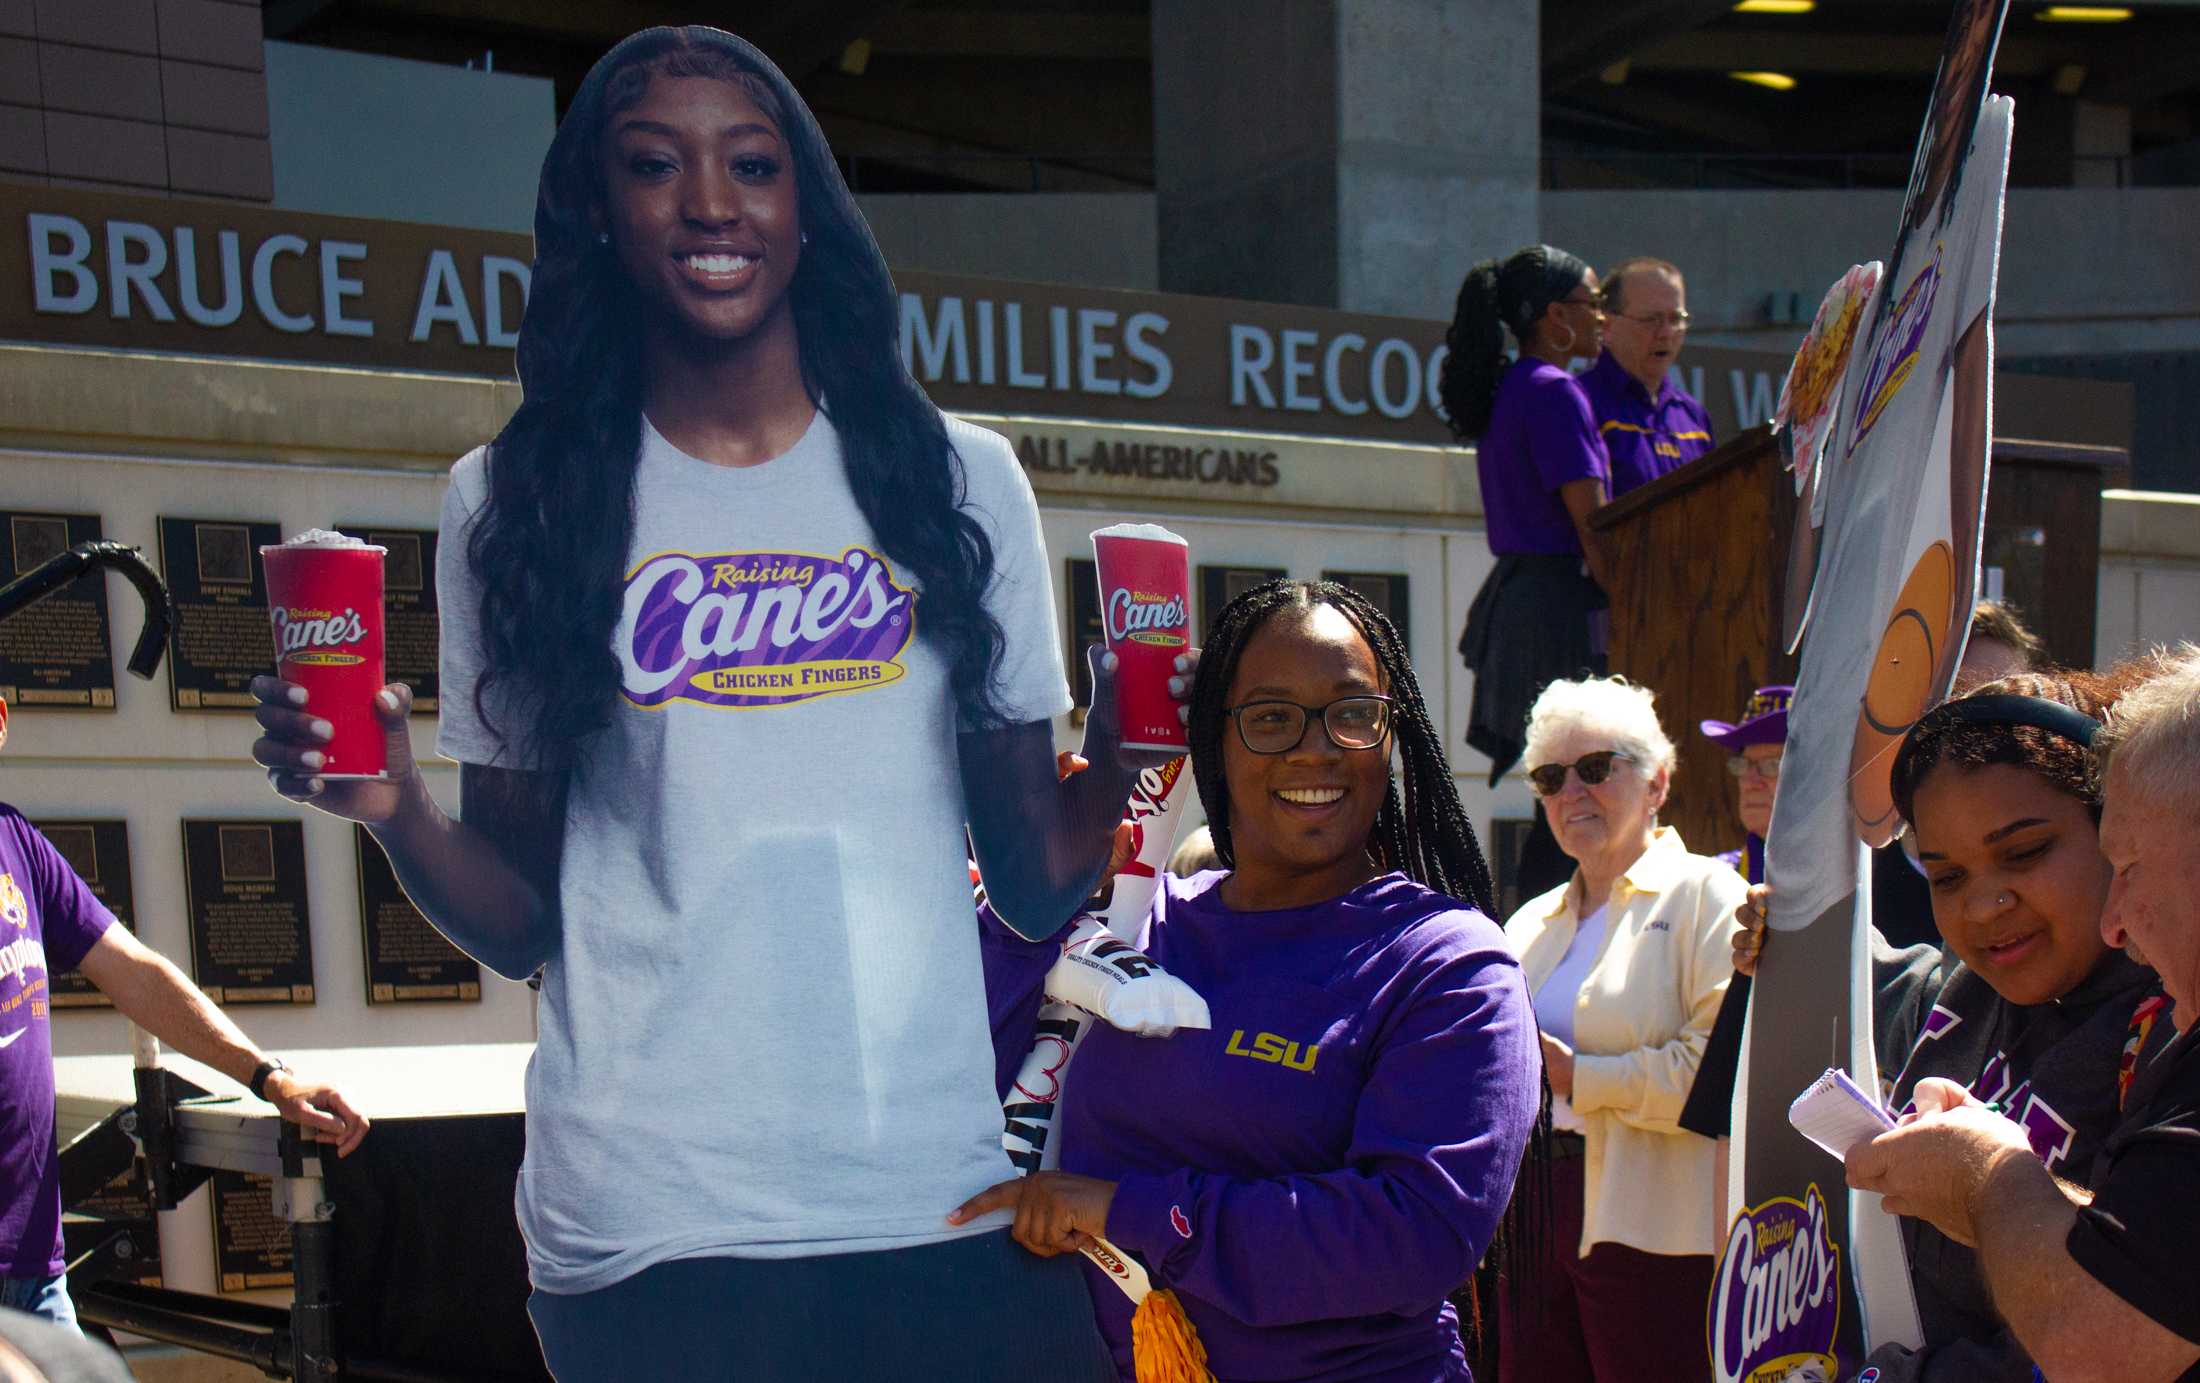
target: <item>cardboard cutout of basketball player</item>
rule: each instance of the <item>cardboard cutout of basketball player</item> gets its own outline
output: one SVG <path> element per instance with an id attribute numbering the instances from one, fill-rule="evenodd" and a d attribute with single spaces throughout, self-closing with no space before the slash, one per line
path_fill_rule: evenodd
<path id="1" fill-rule="evenodd" d="M 1800 513 L 1787 609 L 1788 636 L 1802 636 L 1802 657 L 1768 847 L 1771 928 L 1785 934 L 1766 949 L 1755 980 L 1737 1116 L 1743 1207 L 1726 1240 L 1706 1319 L 1715 1376 L 1728 1383 L 1851 1377 L 1870 1346 L 1921 1343 L 1895 1220 L 1847 1193 L 1842 1167 L 1788 1126 L 1788 1103 L 1829 1066 L 1843 1067 L 1868 1090 L 1878 1088 L 1870 1009 L 1868 848 L 1888 842 L 1900 827 L 1886 788 L 1894 750 L 1911 724 L 1947 694 L 1960 658 L 1976 584 L 1990 420 L 1991 321 L 2012 103 L 1985 95 L 2007 0 L 1962 0 L 1952 18 L 1897 237 L 1839 388 L 1839 408 L 1816 481 L 1823 493 L 1823 528 Z"/>

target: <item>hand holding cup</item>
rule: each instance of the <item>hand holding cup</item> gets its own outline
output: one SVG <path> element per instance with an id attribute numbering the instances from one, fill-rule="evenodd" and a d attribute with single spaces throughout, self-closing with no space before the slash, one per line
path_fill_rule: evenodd
<path id="1" fill-rule="evenodd" d="M 372 712 L 383 731 L 386 747 L 385 775 L 375 778 L 324 777 L 325 750 L 335 728 L 311 707 L 308 689 L 267 674 L 253 678 L 249 688 L 259 703 L 254 716 L 264 734 L 252 745 L 252 759 L 268 771 L 270 784 L 278 794 L 348 820 L 374 825 L 395 816 L 418 774 L 411 748 L 408 719 L 412 703 L 412 688 L 400 682 L 386 685 L 372 697 Z"/>
<path id="2" fill-rule="evenodd" d="M 1094 747 L 1111 742 L 1121 746 L 1122 736 L 1117 712 L 1116 681 L 1121 672 L 1120 659 L 1101 644 L 1090 645 L 1086 651 L 1093 691 L 1086 724 L 1086 743 Z M 1176 703 L 1176 716 L 1180 726 L 1189 726 L 1189 702 L 1202 650 L 1190 648 L 1175 657 L 1166 684 L 1168 696 Z M 1182 749 L 1117 748 L 1116 758 L 1123 766 L 1139 769 L 1159 767 L 1189 751 Z"/>

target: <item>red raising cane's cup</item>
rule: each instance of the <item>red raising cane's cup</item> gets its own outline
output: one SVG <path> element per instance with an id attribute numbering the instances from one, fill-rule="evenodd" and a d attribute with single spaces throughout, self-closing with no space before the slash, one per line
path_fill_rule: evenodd
<path id="1" fill-rule="evenodd" d="M 386 777 L 386 735 L 374 711 L 374 698 L 384 685 L 384 548 L 316 528 L 279 545 L 261 547 L 279 677 L 307 689 L 307 709 L 333 726 L 333 736 L 321 749 L 326 763 L 318 777 L 340 779 Z"/>
<path id="2" fill-rule="evenodd" d="M 1151 524 L 1117 524 L 1092 533 L 1106 648 L 1118 658 L 1115 686 L 1122 748 L 1183 753 L 1189 745 L 1168 681 L 1175 671 L 1175 659 L 1189 649 L 1189 585 L 1188 546 L 1182 537 Z"/>

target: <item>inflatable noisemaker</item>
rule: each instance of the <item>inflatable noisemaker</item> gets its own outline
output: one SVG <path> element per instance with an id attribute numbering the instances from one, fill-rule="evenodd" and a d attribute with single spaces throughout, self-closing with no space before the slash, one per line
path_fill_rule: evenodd
<path id="1" fill-rule="evenodd" d="M 1004 1149 L 1024 1174 L 1056 1165 L 1060 1146 L 1049 1139 L 1065 1066 L 1095 1017 L 1126 1031 L 1163 1038 L 1181 1027 L 1207 1028 L 1211 1020 L 1204 1000 L 1130 944 L 1150 906 L 1175 839 L 1188 787 L 1184 757 L 1142 773 L 1123 818 L 1132 831 L 1131 856 L 1116 873 L 1106 904 L 1073 920 L 1058 960 L 1047 974 L 1034 1042 L 1004 1102 Z M 1142 1265 L 1103 1239 L 1082 1250 L 1133 1302 L 1132 1328 L 1135 1375 L 1138 1383 L 1216 1383 L 1197 1333 L 1173 1291 L 1155 1288 Z"/>
<path id="2" fill-rule="evenodd" d="M 1060 1075 L 1093 1017 L 1142 1036 L 1166 1037 L 1180 1027 L 1208 1027 L 1210 1017 L 1203 999 L 1134 947 L 1174 845 L 1190 783 L 1186 759 L 1180 757 L 1140 773 L 1119 828 L 1130 832 L 1130 850 L 1105 888 L 1105 899 L 1073 919 L 1061 944 L 1061 956 L 1047 973 L 1032 1045 L 1004 1101 L 1004 1148 L 1013 1164 L 1023 1173 L 1054 1167 L 1059 1155 L 1048 1143 L 1060 1093 Z M 972 868 L 978 903 L 984 905 L 983 884 Z"/>

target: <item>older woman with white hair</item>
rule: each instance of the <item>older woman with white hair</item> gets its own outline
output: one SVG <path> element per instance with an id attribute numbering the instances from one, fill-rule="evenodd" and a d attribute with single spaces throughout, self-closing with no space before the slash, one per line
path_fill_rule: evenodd
<path id="1" fill-rule="evenodd" d="M 1559 845 L 1577 866 L 1569 882 L 1524 904 L 1504 928 L 1534 997 L 1554 1105 L 1553 1221 L 1540 1271 L 1513 1281 L 1501 1301 L 1506 1380 L 1710 1379 L 1702 1322 L 1713 1269 L 1712 1215 L 1713 1143 L 1678 1122 L 1732 972 L 1727 919 L 1747 891 L 1741 876 L 1717 859 L 1690 853 L 1676 830 L 1657 824 L 1677 757 L 1647 689 L 1614 677 L 1553 682 L 1530 710 L 1525 761 Z"/>

